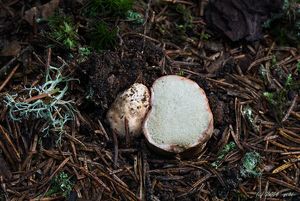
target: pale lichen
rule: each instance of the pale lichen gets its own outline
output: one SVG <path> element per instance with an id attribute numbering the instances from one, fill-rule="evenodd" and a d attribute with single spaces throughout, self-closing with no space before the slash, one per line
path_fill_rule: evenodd
<path id="1" fill-rule="evenodd" d="M 4 102 L 8 109 L 8 113 L 10 118 L 14 121 L 21 121 L 24 119 L 43 119 L 45 122 L 45 126 L 41 128 L 42 132 L 47 135 L 51 129 L 59 134 L 59 142 L 62 134 L 65 132 L 64 127 L 66 123 L 74 118 L 75 109 L 72 100 L 64 100 L 66 93 L 68 89 L 68 85 L 69 81 L 76 79 L 71 78 L 62 76 L 62 70 L 66 64 L 64 64 L 59 68 L 51 66 L 46 70 L 46 74 L 44 84 L 27 88 L 26 86 L 22 91 L 14 94 L 7 94 L 4 98 Z M 37 98 L 40 96 L 44 98 Z"/>

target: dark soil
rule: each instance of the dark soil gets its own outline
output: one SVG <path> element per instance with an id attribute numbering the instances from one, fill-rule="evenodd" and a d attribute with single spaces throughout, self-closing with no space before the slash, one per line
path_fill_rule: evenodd
<path id="1" fill-rule="evenodd" d="M 0 1 L 0 188 L 0 200 L 155 200 L 213 200 L 300 200 L 299 170 L 300 118 L 299 94 L 300 90 L 300 49 L 288 45 L 282 46 L 264 29 L 262 40 L 251 42 L 241 41 L 231 42 L 226 36 L 208 29 L 204 19 L 204 8 L 208 1 L 135 1 L 132 10 L 142 15 L 143 23 L 138 23 L 127 18 L 123 15 L 91 16 L 85 13 L 91 1 L 83 0 L 70 1 L 66 0 L 10 1 Z M 206 92 L 214 117 L 214 134 L 198 157 L 183 159 L 177 156 L 168 157 L 159 155 L 148 148 L 143 136 L 128 143 L 111 132 L 105 117 L 108 109 L 118 94 L 134 83 L 138 82 L 150 87 L 158 77 L 170 74 L 175 74 L 189 78 L 198 83 Z M 50 66 L 63 66 L 61 74 L 65 77 L 76 79 L 68 82 L 68 89 L 62 100 L 70 102 L 74 108 L 74 117 L 63 125 L 63 135 L 59 135 L 54 128 L 50 128 L 47 136 L 44 132 L 51 121 L 32 114 L 18 120 L 12 118 L 10 107 L 6 100 L 9 93 L 17 103 L 31 103 L 39 99 L 44 103 L 52 103 L 56 90 L 40 94 L 34 91 L 31 97 L 25 89 L 44 85 L 45 75 Z M 56 10 L 73 19 L 77 31 L 77 46 L 69 48 L 58 38 L 52 37 L 46 14 Z M 104 21 L 109 30 L 118 29 L 114 46 L 100 51 L 90 48 L 90 55 L 84 56 L 78 49 L 89 46 L 91 27 L 95 21 Z M 65 107 L 50 112 L 56 118 L 62 117 Z M 246 156 L 250 153 L 255 153 L 261 156 L 247 163 Z M 29 20 L 27 16 L 36 10 L 38 22 Z M 62 83 L 55 87 L 60 91 L 66 85 Z M 242 171 L 250 165 L 250 171 Z M 49 79 L 56 79 L 52 73 Z"/>
<path id="2" fill-rule="evenodd" d="M 124 37 L 122 46 L 116 51 L 107 51 L 102 54 L 93 54 L 89 59 L 89 60 L 79 65 L 78 69 L 81 81 L 87 92 L 93 90 L 91 97 L 92 101 L 98 105 L 100 109 L 100 116 L 104 118 L 104 115 L 118 94 L 126 89 L 131 85 L 136 82 L 142 83 L 149 87 L 152 85 L 153 81 L 164 74 L 160 66 L 163 59 L 163 51 L 149 40 L 143 41 L 143 38 L 137 36 L 133 37 Z"/>

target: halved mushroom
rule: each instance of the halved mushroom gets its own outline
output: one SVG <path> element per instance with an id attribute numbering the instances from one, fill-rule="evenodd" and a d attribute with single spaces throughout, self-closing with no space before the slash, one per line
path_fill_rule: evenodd
<path id="1" fill-rule="evenodd" d="M 143 131 L 146 138 L 151 147 L 160 152 L 168 153 L 179 154 L 185 157 L 199 153 L 211 137 L 213 132 L 213 116 L 205 92 L 200 88 L 196 82 L 186 78 L 174 75 L 168 75 L 160 78 L 155 81 L 151 89 L 151 100 L 150 102 L 151 108 L 146 117 L 143 126 Z"/>

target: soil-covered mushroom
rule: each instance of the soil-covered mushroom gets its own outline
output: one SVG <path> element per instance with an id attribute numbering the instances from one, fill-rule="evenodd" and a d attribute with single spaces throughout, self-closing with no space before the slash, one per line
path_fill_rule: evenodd
<path id="1" fill-rule="evenodd" d="M 148 111 L 149 105 L 150 93 L 148 89 L 145 85 L 139 83 L 135 83 L 128 89 L 123 92 L 124 93 L 119 94 L 107 113 L 107 119 L 110 125 L 112 130 L 120 137 L 125 137 L 127 132 L 132 137 L 139 136 L 142 132 L 142 125 L 144 118 Z"/>
<path id="2" fill-rule="evenodd" d="M 198 84 L 191 80 L 186 78 L 174 75 L 168 75 L 160 78 L 155 81 L 151 89 L 151 108 L 146 117 L 143 126 L 143 131 L 149 145 L 157 151 L 164 153 L 169 153 L 179 154 L 185 157 L 199 153 L 213 134 L 213 116 L 205 92 L 200 88 Z"/>

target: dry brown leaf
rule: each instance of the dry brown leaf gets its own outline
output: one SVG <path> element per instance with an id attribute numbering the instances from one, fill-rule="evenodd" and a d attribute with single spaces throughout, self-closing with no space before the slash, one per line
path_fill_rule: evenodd
<path id="1" fill-rule="evenodd" d="M 43 18 L 46 19 L 51 16 L 59 5 L 60 1 L 61 0 L 53 0 L 41 6 L 33 7 L 25 12 L 24 18 L 29 24 L 33 25 L 35 19 L 39 18 Z"/>

